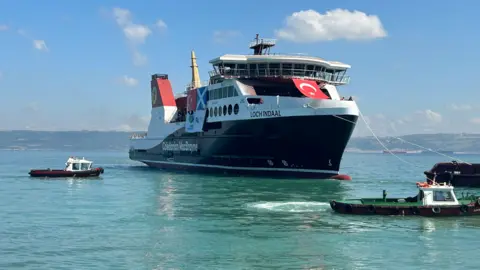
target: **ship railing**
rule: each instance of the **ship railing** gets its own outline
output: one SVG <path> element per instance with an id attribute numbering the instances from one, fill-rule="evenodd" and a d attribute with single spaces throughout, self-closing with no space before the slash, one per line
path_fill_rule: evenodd
<path id="1" fill-rule="evenodd" d="M 131 139 L 143 139 L 147 137 L 147 133 L 135 133 L 131 135 L 130 138 Z"/>
<path id="2" fill-rule="evenodd" d="M 264 38 L 260 39 L 250 42 L 249 47 L 253 47 L 253 46 L 261 44 L 266 45 L 275 45 L 276 43 L 276 39 L 262 39 Z"/>
<path id="3" fill-rule="evenodd" d="M 209 85 L 209 80 L 205 80 L 207 81 L 201 81 L 200 83 L 200 87 L 204 87 Z M 193 88 L 194 83 L 192 82 L 190 83 L 185 86 L 185 90 L 187 91 Z"/>
<path id="4" fill-rule="evenodd" d="M 215 70 L 209 71 L 209 76 L 212 77 L 218 76 L 231 77 L 284 77 L 299 78 L 317 80 L 324 81 L 335 85 L 346 84 L 350 83 L 350 76 L 346 75 L 338 74 L 334 74 L 326 72 L 316 71 L 301 69 L 283 69 L 279 68 L 255 69 L 250 70 L 248 69 L 227 68 L 217 71 Z"/>

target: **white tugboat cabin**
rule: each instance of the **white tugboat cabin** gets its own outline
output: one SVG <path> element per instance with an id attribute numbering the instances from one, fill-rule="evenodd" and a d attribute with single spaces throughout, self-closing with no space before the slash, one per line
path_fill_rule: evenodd
<path id="1" fill-rule="evenodd" d="M 461 204 L 457 200 L 454 190 L 453 192 L 454 186 L 444 183 L 440 184 L 435 182 L 431 183 L 423 182 L 418 182 L 417 187 L 419 188 L 418 201 L 421 202 L 425 206 L 453 206 Z"/>
<path id="2" fill-rule="evenodd" d="M 73 157 L 69 157 L 66 163 L 65 171 L 75 171 L 73 172 L 80 171 L 86 171 L 91 170 L 93 162 L 85 159 L 85 158 L 79 159 L 81 158 Z"/>

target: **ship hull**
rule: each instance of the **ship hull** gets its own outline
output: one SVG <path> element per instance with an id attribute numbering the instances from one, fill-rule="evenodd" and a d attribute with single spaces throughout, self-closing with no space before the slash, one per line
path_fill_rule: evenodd
<path id="1" fill-rule="evenodd" d="M 281 177 L 291 177 L 324 179 L 338 174 L 343 153 L 354 129 L 358 116 L 354 115 L 315 115 L 311 116 L 298 116 L 228 121 L 212 123 L 206 123 L 204 132 L 196 133 L 187 133 L 184 128 L 180 128 L 161 141 L 157 145 L 147 149 L 139 149 L 131 148 L 129 152 L 130 159 L 145 163 L 151 167 L 170 170 L 180 170 L 188 172 L 215 173 L 226 173 L 236 175 L 247 175 Z"/>

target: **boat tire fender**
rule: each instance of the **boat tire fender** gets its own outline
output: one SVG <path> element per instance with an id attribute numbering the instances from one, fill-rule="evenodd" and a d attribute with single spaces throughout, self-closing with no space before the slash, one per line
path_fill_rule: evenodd
<path id="1" fill-rule="evenodd" d="M 370 213 L 375 213 L 376 212 L 376 208 L 372 205 L 371 205 L 367 208 Z"/>
<path id="2" fill-rule="evenodd" d="M 345 210 L 347 213 L 351 213 L 353 210 L 353 208 L 351 204 L 346 204 L 345 206 Z"/>
<path id="3" fill-rule="evenodd" d="M 432 210 L 433 213 L 438 214 L 442 211 L 441 210 L 440 207 L 433 207 Z"/>
<path id="4" fill-rule="evenodd" d="M 468 206 L 466 205 L 461 205 L 460 208 L 461 212 L 465 213 L 468 212 Z"/>
<path id="5" fill-rule="evenodd" d="M 411 211 L 413 215 L 418 215 L 419 214 L 419 210 L 418 207 L 411 207 Z"/>

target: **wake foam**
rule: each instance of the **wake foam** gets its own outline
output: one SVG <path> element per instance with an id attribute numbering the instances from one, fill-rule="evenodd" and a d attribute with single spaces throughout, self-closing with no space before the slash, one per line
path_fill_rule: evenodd
<path id="1" fill-rule="evenodd" d="M 329 203 L 323 202 L 261 202 L 255 203 L 248 204 L 248 208 L 254 208 L 260 210 L 272 211 L 279 212 L 292 212 L 296 213 L 307 212 L 316 212 L 325 211 L 330 207 Z"/>

